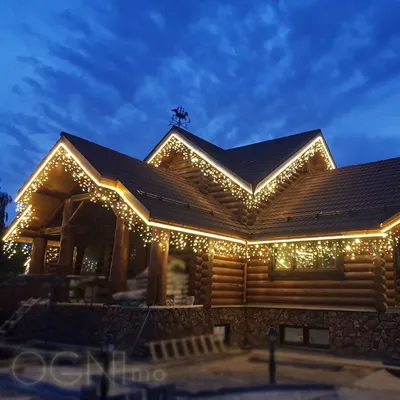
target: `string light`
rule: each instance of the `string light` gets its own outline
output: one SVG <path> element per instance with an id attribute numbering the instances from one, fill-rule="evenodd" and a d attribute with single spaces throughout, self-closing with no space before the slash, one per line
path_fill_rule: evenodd
<path id="1" fill-rule="evenodd" d="M 28 227 L 33 217 L 34 211 L 30 205 L 23 211 L 19 213 L 13 225 L 11 233 L 9 234 L 4 242 L 3 250 L 7 254 L 9 258 L 13 257 L 18 251 L 20 246 L 17 241 L 21 234 L 22 230 Z M 24 254 L 28 254 L 27 250 L 29 246 L 22 246 L 23 251 L 25 251 Z"/>
<path id="2" fill-rule="evenodd" d="M 333 260 L 342 255 L 355 259 L 356 255 L 365 254 L 369 254 L 375 256 L 379 256 L 393 253 L 395 243 L 399 240 L 394 234 L 389 234 L 385 237 L 373 238 L 357 238 L 341 240 L 312 241 L 308 242 L 284 242 L 263 244 L 251 245 L 248 248 L 248 257 L 255 257 L 264 258 L 266 262 L 275 258 L 282 269 L 287 269 L 291 268 L 291 260 L 294 259 L 300 260 L 301 265 L 305 265 L 309 264 L 318 257 L 324 264 L 329 264 L 329 260 Z"/>
<path id="3" fill-rule="evenodd" d="M 58 261 L 59 253 L 59 247 L 48 246 L 46 250 L 45 263 L 47 264 L 54 263 Z"/>
<path id="4" fill-rule="evenodd" d="M 100 187 L 90 178 L 75 160 L 64 148 L 60 147 L 25 191 L 20 199 L 19 208 L 20 212 L 12 229 L 5 239 L 5 250 L 10 256 L 16 253 L 18 249 L 17 239 L 20 237 L 22 230 L 28 227 L 34 213 L 33 209 L 30 203 L 33 195 L 49 178 L 50 173 L 54 168 L 62 169 L 70 174 L 79 185 L 83 192 L 88 192 L 90 196 L 90 201 L 101 204 L 105 208 L 111 209 L 126 222 L 130 230 L 138 232 L 143 241 L 144 247 L 156 241 L 160 246 L 165 247 L 168 241 L 170 246 L 179 249 L 192 248 L 196 254 L 203 252 L 246 258 L 253 256 L 269 258 L 272 253 L 271 249 L 279 250 L 283 260 L 293 256 L 309 258 L 311 254 L 329 258 L 337 254 L 342 253 L 353 257 L 357 254 L 367 253 L 375 255 L 388 252 L 393 250 L 393 235 L 376 238 L 358 238 L 318 241 L 311 245 L 307 243 L 292 243 L 288 242 L 257 244 L 249 244 L 241 243 L 183 232 L 177 230 L 155 229 L 143 221 L 118 193 L 111 189 Z M 253 207 L 265 196 L 270 196 L 279 185 L 287 180 L 313 156 L 318 152 L 328 161 L 328 156 L 325 152 L 322 141 L 317 141 L 291 164 L 256 194 L 251 195 L 234 182 L 213 167 L 178 140 L 173 138 L 163 148 L 152 161 L 157 167 L 172 150 L 180 152 L 195 165 L 201 168 L 205 175 L 211 175 L 215 181 L 219 181 L 225 190 L 230 190 L 237 196 L 242 199 Z M 46 257 L 56 257 L 56 250 L 49 248 Z"/>
<path id="5" fill-rule="evenodd" d="M 257 208 L 262 200 L 266 200 L 276 193 L 279 186 L 290 180 L 308 161 L 318 153 L 322 156 L 326 163 L 328 169 L 336 168 L 331 159 L 324 146 L 322 139 L 316 140 L 302 155 L 298 157 L 283 170 L 279 173 L 260 190 L 255 193 L 250 193 L 204 159 L 198 156 L 195 152 L 176 137 L 171 137 L 158 153 L 149 161 L 154 166 L 159 167 L 164 160 L 174 153 L 181 154 L 184 159 L 190 161 L 192 165 L 200 169 L 203 174 L 211 178 L 214 182 L 219 184 L 225 191 L 230 191 L 235 198 L 243 201 L 248 208 Z"/>

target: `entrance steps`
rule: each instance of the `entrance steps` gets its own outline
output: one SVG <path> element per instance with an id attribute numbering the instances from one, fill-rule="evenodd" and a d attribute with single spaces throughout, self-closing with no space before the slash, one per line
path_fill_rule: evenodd
<path id="1" fill-rule="evenodd" d="M 191 359 L 217 356 L 223 355 L 229 352 L 224 342 L 224 339 L 213 334 L 194 336 L 150 342 L 147 345 L 149 349 L 152 361 L 157 363 Z"/>
<path id="2" fill-rule="evenodd" d="M 20 321 L 22 317 L 32 309 L 32 307 L 36 305 L 42 298 L 34 298 L 32 297 L 27 300 L 22 302 L 19 308 L 14 312 L 10 318 L 3 323 L 0 327 L 0 339 L 5 337 L 10 330 Z"/>

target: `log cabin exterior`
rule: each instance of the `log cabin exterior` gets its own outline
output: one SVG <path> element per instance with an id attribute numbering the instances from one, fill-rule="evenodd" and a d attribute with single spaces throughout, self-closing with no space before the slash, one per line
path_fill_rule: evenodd
<path id="1" fill-rule="evenodd" d="M 167 306 L 166 288 L 168 256 L 184 259 L 189 271 L 189 295 L 194 296 L 194 304 L 221 322 L 224 310 L 230 309 L 228 314 L 262 310 L 290 310 L 292 316 L 285 320 L 273 319 L 273 323 L 287 329 L 312 325 L 308 318 L 310 310 L 322 312 L 323 328 L 333 331 L 339 320 L 332 313 L 341 312 L 370 313 L 393 313 L 400 305 L 397 232 L 400 225 L 400 158 L 346 167 L 337 168 L 321 131 L 317 130 L 226 150 L 212 144 L 178 127 L 173 127 L 143 161 L 133 158 L 67 133 L 61 133 L 60 139 L 18 193 L 19 214 L 3 238 L 10 253 L 19 242 L 31 245 L 29 274 L 83 275 L 85 271 L 94 271 L 105 279 L 110 294 L 126 290 L 127 279 L 136 277 L 148 266 L 147 304 L 151 306 Z M 243 340 L 253 343 L 251 328 Z M 395 321 L 400 338 L 400 319 Z"/>

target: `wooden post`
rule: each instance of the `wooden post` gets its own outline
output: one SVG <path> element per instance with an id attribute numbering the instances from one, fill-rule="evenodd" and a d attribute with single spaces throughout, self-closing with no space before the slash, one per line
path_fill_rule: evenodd
<path id="1" fill-rule="evenodd" d="M 203 260 L 201 274 L 201 304 L 203 304 L 205 308 L 210 308 L 212 304 L 212 286 L 213 266 L 214 256 L 213 249 L 215 245 L 211 244 L 208 249 L 208 253 L 203 253 Z"/>
<path id="2" fill-rule="evenodd" d="M 373 269 L 374 279 L 375 301 L 375 307 L 378 312 L 384 312 L 388 309 L 387 302 L 387 297 L 386 293 L 387 289 L 385 273 L 385 262 L 384 258 L 376 257 L 373 262 L 374 266 Z"/>
<path id="3" fill-rule="evenodd" d="M 60 266 L 62 276 L 72 273 L 73 265 L 73 252 L 74 248 L 72 227 L 70 226 L 69 221 L 73 213 L 73 202 L 68 198 L 65 202 L 63 210 L 61 230 L 60 241 L 60 249 L 58 265 Z"/>
<path id="4" fill-rule="evenodd" d="M 126 289 L 127 265 L 128 267 L 130 244 L 130 232 L 128 226 L 126 225 L 121 217 L 117 216 L 113 252 L 110 273 L 109 280 L 111 293 L 115 293 L 123 291 Z"/>
<path id="5" fill-rule="evenodd" d="M 165 242 L 156 241 L 152 241 L 150 251 L 147 296 L 147 305 L 166 305 L 166 294 L 167 272 L 169 245 L 169 237 Z M 153 235 L 156 235 L 160 236 L 162 231 L 156 228 L 153 228 Z"/>
<path id="6" fill-rule="evenodd" d="M 77 247 L 77 251 L 75 263 L 75 267 L 74 274 L 79 275 L 80 275 L 81 271 L 82 264 L 83 262 L 86 245 L 84 244 L 79 244 Z"/>
<path id="7" fill-rule="evenodd" d="M 29 274 L 42 274 L 44 270 L 45 256 L 46 255 L 47 241 L 44 237 L 35 237 L 32 244 L 31 261 L 30 263 Z"/>

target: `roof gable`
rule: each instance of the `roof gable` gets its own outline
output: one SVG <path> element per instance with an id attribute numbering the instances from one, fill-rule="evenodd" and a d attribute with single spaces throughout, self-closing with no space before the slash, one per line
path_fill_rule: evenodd
<path id="1" fill-rule="evenodd" d="M 257 240 L 265 238 L 293 237 L 305 235 L 330 234 L 340 234 L 344 232 L 373 230 L 381 235 L 400 221 L 387 219 L 400 211 L 400 158 L 306 174 L 265 211 L 269 211 L 261 217 L 253 227 L 247 227 L 240 224 L 217 202 L 201 193 L 186 181 L 169 172 L 152 166 L 142 161 L 78 137 L 62 132 L 62 137 L 35 171 L 21 190 L 19 196 L 23 196 L 24 191 L 33 181 L 38 173 L 43 170 L 57 149 L 61 147 L 72 155 L 72 157 L 94 182 L 99 186 L 114 190 L 130 201 L 135 212 L 144 210 L 140 218 L 150 225 L 179 230 L 185 229 L 200 232 L 215 232 L 214 237 L 220 238 L 224 235 L 241 242 L 250 238 Z M 144 209 L 135 208 L 135 202 Z M 389 228 L 380 226 L 384 221 Z"/>
<path id="2" fill-rule="evenodd" d="M 258 222 L 252 233 L 274 237 L 289 235 L 357 230 L 379 229 L 381 223 L 400 210 L 400 157 L 381 161 L 339 168 L 334 170 L 320 171 L 306 175 L 269 207 L 268 212 Z"/>
<path id="3" fill-rule="evenodd" d="M 223 149 L 189 132 L 178 127 L 173 127 L 149 154 L 145 160 L 149 163 L 153 162 L 161 150 L 172 140 L 178 140 L 189 147 L 224 174 L 248 192 L 253 193 L 258 191 L 260 185 L 270 181 L 270 177 L 286 163 L 288 165 L 295 156 L 308 148 L 309 144 L 314 143 L 318 140 L 322 143 L 322 148 L 332 168 L 336 167 L 322 134 L 319 129 L 302 133 L 230 149 Z"/>
<path id="4" fill-rule="evenodd" d="M 230 168 L 247 181 L 253 184 L 254 187 L 261 181 L 268 176 L 277 168 L 308 143 L 319 135 L 322 136 L 320 129 L 311 131 L 248 145 L 225 150 L 224 157 L 224 163 Z"/>
<path id="5" fill-rule="evenodd" d="M 68 140 L 103 177 L 108 177 L 119 181 L 145 206 L 150 210 L 150 219 L 155 219 L 174 222 L 179 224 L 208 227 L 208 229 L 214 228 L 228 234 L 243 233 L 244 227 L 238 222 L 215 200 L 201 194 L 198 189 L 183 179 L 163 169 L 157 168 L 145 162 L 94 143 L 73 135 L 63 132 L 62 136 Z"/>

